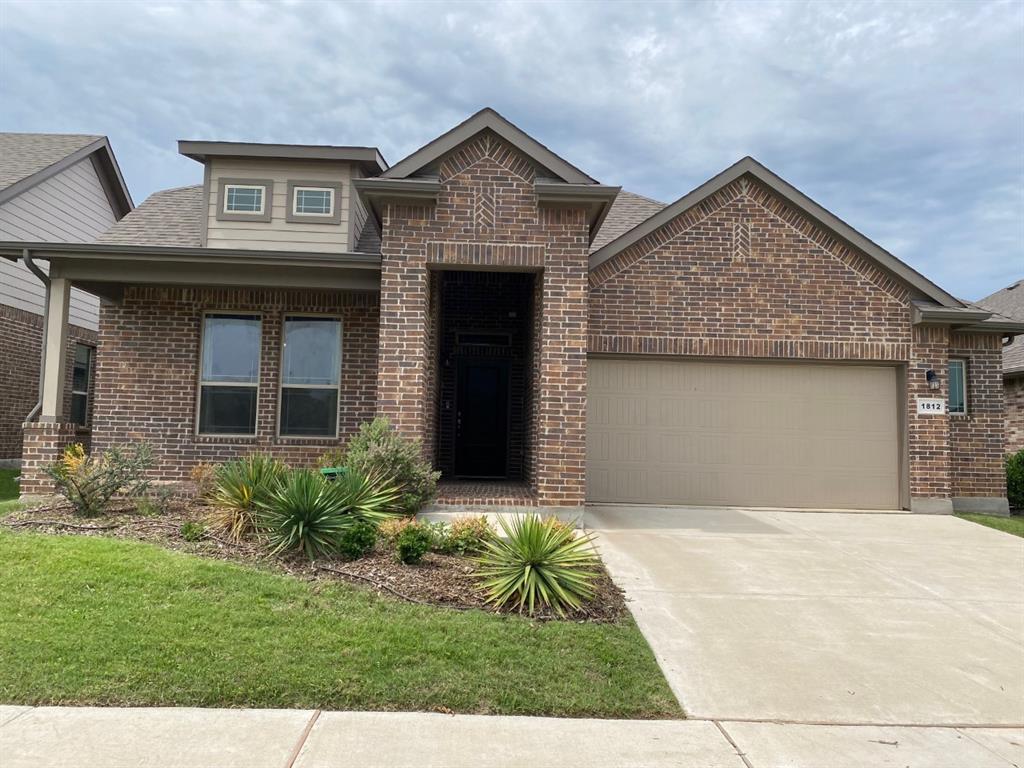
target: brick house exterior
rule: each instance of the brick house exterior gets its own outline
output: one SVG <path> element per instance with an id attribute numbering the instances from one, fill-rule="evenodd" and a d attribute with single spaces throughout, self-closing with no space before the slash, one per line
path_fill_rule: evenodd
<path id="1" fill-rule="evenodd" d="M 1017 337 L 1005 345 L 1001 349 L 1001 362 L 1005 407 L 1005 453 L 1013 453 L 1024 450 L 1024 339 Z M 1001 315 L 1017 321 L 1024 321 L 1024 280 L 1018 280 L 1005 288 L 979 301 L 978 304 Z"/>
<path id="2" fill-rule="evenodd" d="M 1001 461 L 1004 432 L 999 358 L 1002 340 L 1024 326 L 958 301 L 843 224 L 753 160 L 745 159 L 668 207 L 598 183 L 487 109 L 393 166 L 369 167 L 357 149 L 188 145 L 186 154 L 206 162 L 208 177 L 223 153 L 282 161 L 350 162 L 350 212 L 342 219 L 351 247 L 315 253 L 302 242 L 217 249 L 206 244 L 207 228 L 228 227 L 207 213 L 225 205 L 212 184 L 172 193 L 194 199 L 198 217 L 160 192 L 93 247 L 51 255 L 60 274 L 111 291 L 101 319 L 94 449 L 144 439 L 156 447 L 161 478 L 183 480 L 194 465 L 260 450 L 308 465 L 326 448 L 344 444 L 362 422 L 383 414 L 401 434 L 422 441 L 424 454 L 454 482 L 441 499 L 460 504 L 492 503 L 578 510 L 588 499 L 588 374 L 602 359 L 748 365 L 786 363 L 785 378 L 822 367 L 841 385 L 841 365 L 882 369 L 891 377 L 893 478 L 900 478 L 886 506 L 945 513 L 954 508 L 1003 511 L 1006 505 Z M 339 316 L 343 327 L 337 435 L 323 439 L 279 437 L 282 317 L 298 312 Z M 202 318 L 210 310 L 262 317 L 256 426 L 250 437 L 199 434 L 197 410 Z M 26 434 L 28 490 L 46 489 L 38 468 L 67 440 L 56 423 Z M 950 397 L 949 359 L 965 361 L 969 407 L 964 413 L 922 412 L 922 402 Z M 471 446 L 464 414 L 487 419 L 490 398 L 500 401 L 501 446 L 490 466 L 486 429 Z M 631 419 L 645 406 L 627 392 L 612 406 Z M 681 415 L 665 405 L 661 415 L 643 416 L 655 429 Z M 282 186 L 260 180 L 276 207 Z M 100 254 L 121 264 L 116 272 L 95 262 Z M 844 429 L 858 451 L 855 419 Z M 182 266 L 157 273 L 154 260 Z M 295 240 L 314 236 L 298 226 Z M 246 264 L 244 276 L 226 265 Z M 823 424 L 836 421 L 823 406 Z M 816 393 L 826 406 L 830 392 Z"/>

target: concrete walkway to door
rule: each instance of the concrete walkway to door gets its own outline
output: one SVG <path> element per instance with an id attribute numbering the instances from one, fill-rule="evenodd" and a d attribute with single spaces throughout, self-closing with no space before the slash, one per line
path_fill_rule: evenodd
<path id="1" fill-rule="evenodd" d="M 835 724 L 1017 726 L 1024 724 L 1024 539 L 948 516 L 596 505 L 588 509 L 587 527 L 599 531 L 599 548 L 612 575 L 629 596 L 631 609 L 689 716 L 724 721 L 776 721 Z"/>

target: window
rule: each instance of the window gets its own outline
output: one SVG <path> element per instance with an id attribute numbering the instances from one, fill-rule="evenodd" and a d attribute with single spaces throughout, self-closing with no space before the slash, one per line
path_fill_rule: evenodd
<path id="1" fill-rule="evenodd" d="M 338 401 L 341 365 L 341 322 L 335 317 L 285 317 L 283 339 L 280 406 L 280 435 L 285 436 L 303 436 L 334 437 L 337 433 Z"/>
<path id="2" fill-rule="evenodd" d="M 259 316 L 249 315 L 211 314 L 203 318 L 198 430 L 200 434 L 223 435 L 255 435 L 256 420 L 260 358 L 261 320 Z"/>
<path id="3" fill-rule="evenodd" d="M 233 184 L 225 185 L 224 208 L 224 213 L 247 213 L 262 214 L 264 210 L 264 204 L 265 188 L 261 186 L 245 186 Z"/>
<path id="4" fill-rule="evenodd" d="M 337 225 L 341 223 L 341 211 L 338 203 L 342 197 L 342 185 L 338 183 L 313 180 L 287 180 L 287 192 L 289 203 L 286 209 L 286 221 L 290 223 Z"/>
<path id="5" fill-rule="evenodd" d="M 93 348 L 82 344 L 75 344 L 72 380 L 71 411 L 71 418 L 73 423 L 82 426 L 88 426 L 88 402 L 91 379 L 93 355 Z"/>
<path id="6" fill-rule="evenodd" d="M 950 359 L 948 367 L 948 381 L 949 385 L 948 412 L 952 414 L 966 414 L 966 361 L 961 359 Z"/>
<path id="7" fill-rule="evenodd" d="M 333 216 L 334 202 L 334 190 L 328 188 L 294 187 L 293 192 L 293 213 L 297 215 Z"/>

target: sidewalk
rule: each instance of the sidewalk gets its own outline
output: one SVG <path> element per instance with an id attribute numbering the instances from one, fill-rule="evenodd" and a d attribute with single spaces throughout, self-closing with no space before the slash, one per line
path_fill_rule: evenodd
<path id="1" fill-rule="evenodd" d="M 123 768 L 340 768 L 369 766 L 431 768 L 480 768 L 487 766 L 538 768 L 557 766 L 596 768 L 683 766 L 690 768 L 860 768 L 864 766 L 896 766 L 912 768 L 999 768 L 1024 767 L 1024 729 L 809 725 L 698 720 L 678 721 L 637 721 L 475 716 L 419 713 L 322 712 L 306 710 L 248 710 L 169 708 L 77 708 L 0 706 L 0 763 L 6 768 Z"/>

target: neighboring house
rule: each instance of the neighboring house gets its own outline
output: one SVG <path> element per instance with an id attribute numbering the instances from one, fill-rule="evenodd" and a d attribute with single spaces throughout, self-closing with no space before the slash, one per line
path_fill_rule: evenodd
<path id="1" fill-rule="evenodd" d="M 1002 369 L 1006 415 L 1006 452 L 1011 453 L 1024 449 L 1024 337 L 1016 337 L 1002 349 Z M 984 308 L 1019 322 L 1024 322 L 1024 280 L 1020 280 L 978 302 Z"/>
<path id="2" fill-rule="evenodd" d="M 91 245 L 36 244 L 29 251 L 52 265 L 51 312 L 58 312 L 69 285 L 83 285 L 102 297 L 93 448 L 145 440 L 155 447 L 161 478 L 184 481 L 194 465 L 261 450 L 302 465 L 349 439 L 361 423 L 383 414 L 404 435 L 422 440 L 424 452 L 443 474 L 442 502 L 577 510 L 589 502 L 1006 512 L 1000 361 L 1002 338 L 1024 332 L 1024 326 L 966 305 L 864 237 L 749 157 L 667 206 L 596 181 L 487 108 L 389 168 L 374 148 L 181 141 L 178 150 L 204 165 L 203 184 L 155 194 Z M 73 438 L 59 397 L 47 392 L 41 422 L 26 429 L 25 492 L 47 489 L 39 468 Z"/>
<path id="3" fill-rule="evenodd" d="M 0 133 L 0 241 L 87 243 L 106 230 L 131 210 L 133 205 L 105 136 L 10 133 Z M 23 261 L 0 260 L 0 464 L 19 464 L 22 450 L 22 425 L 38 403 L 46 285 Z M 63 396 L 67 418 L 78 424 L 83 441 L 88 442 L 99 309 L 99 298 L 74 288 L 70 296 Z M 37 265 L 45 275 L 47 262 Z"/>

